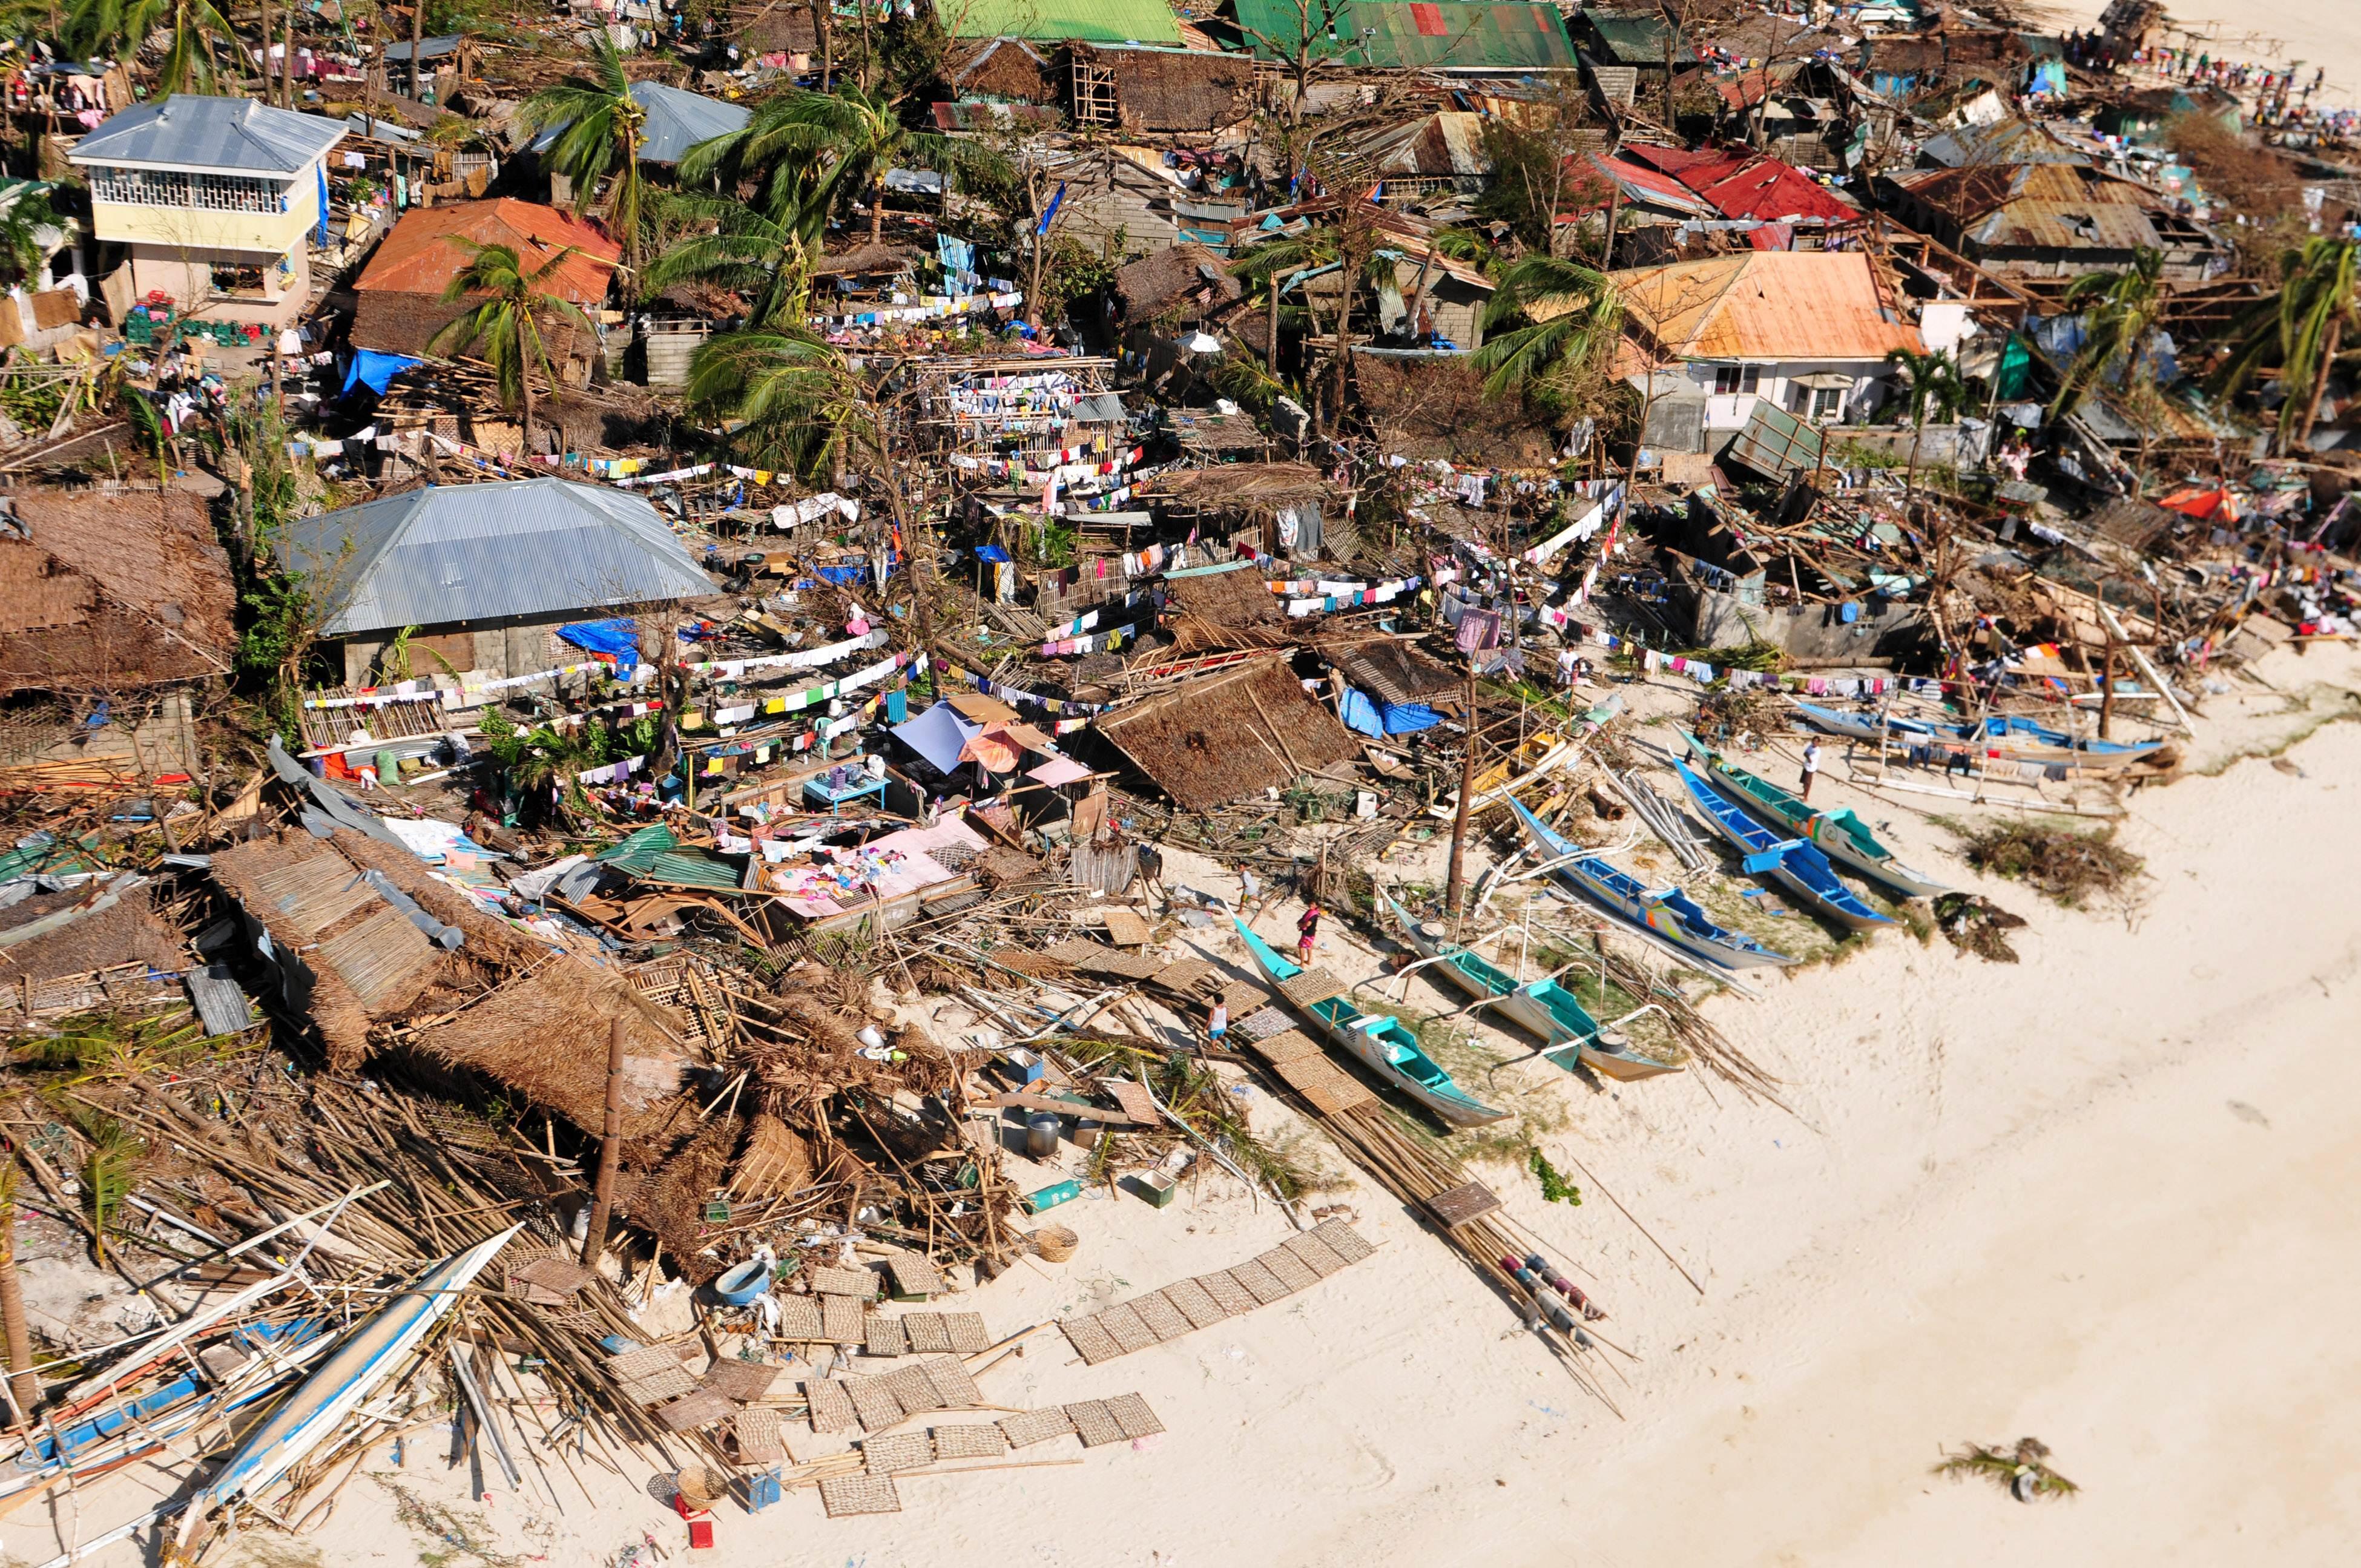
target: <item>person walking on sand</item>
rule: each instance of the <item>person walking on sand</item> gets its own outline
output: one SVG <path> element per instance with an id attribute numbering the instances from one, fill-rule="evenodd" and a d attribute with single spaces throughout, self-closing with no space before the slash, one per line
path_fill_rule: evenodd
<path id="1" fill-rule="evenodd" d="M 1802 754 L 1802 767 L 1800 785 L 1800 799 L 1809 801 L 1820 761 L 1820 747 L 1815 737 L 1807 740 Z"/>
<path id="2" fill-rule="evenodd" d="M 1318 925 L 1323 913 L 1315 900 L 1307 902 L 1307 905 L 1298 923 L 1299 936 L 1299 963 L 1305 967 L 1309 967 L 1314 948 Z"/>

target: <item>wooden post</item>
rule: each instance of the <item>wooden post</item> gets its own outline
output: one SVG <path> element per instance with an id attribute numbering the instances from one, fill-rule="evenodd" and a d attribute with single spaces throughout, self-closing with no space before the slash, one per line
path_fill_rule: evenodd
<path id="1" fill-rule="evenodd" d="M 1465 890 L 1463 854 L 1469 818 L 1476 769 L 1475 759 L 1477 729 L 1477 658 L 1472 652 L 1467 661 L 1465 712 L 1463 718 L 1465 746 L 1459 794 L 1452 837 L 1446 899 L 1448 911 L 1455 919 L 1461 912 Z"/>
<path id="2" fill-rule="evenodd" d="M 590 1216 L 582 1248 L 581 1262 L 585 1267 L 594 1267 L 602 1252 L 611 1208 L 621 1139 L 621 1103 L 625 1033 L 625 1023 L 620 1016 L 611 1022 L 602 1143 Z"/>
<path id="3" fill-rule="evenodd" d="M 30 1330 L 15 1255 L 15 1168 L 12 1163 L 0 1176 L 0 1329 L 5 1332 L 8 1371 L 8 1393 L 16 1413 L 15 1426 L 29 1425 L 39 1399 L 39 1382 L 34 1372 Z"/>

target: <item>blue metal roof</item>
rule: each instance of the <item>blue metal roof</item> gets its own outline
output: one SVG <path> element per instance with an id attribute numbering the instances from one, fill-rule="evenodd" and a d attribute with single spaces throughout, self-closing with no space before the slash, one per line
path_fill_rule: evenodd
<path id="1" fill-rule="evenodd" d="M 113 115 L 82 138 L 68 156 L 77 164 L 283 176 L 298 174 L 343 138 L 347 129 L 342 121 L 267 106 L 253 100 L 174 94 L 161 103 L 138 105 Z"/>
<path id="2" fill-rule="evenodd" d="M 675 165 L 689 148 L 701 142 L 742 128 L 752 116 L 749 108 L 651 81 L 633 82 L 631 93 L 643 112 L 639 155 L 640 162 Z M 544 127 L 530 143 L 531 151 L 543 152 L 555 145 L 571 121 Z"/>
<path id="3" fill-rule="evenodd" d="M 649 501 L 619 490 L 549 477 L 509 482 L 431 487 L 299 521 L 288 526 L 282 552 L 290 566 L 303 573 L 315 604 L 327 614 L 321 630 L 331 636 L 522 617 L 565 615 L 617 606 L 675 601 L 709 595 L 715 587 Z"/>

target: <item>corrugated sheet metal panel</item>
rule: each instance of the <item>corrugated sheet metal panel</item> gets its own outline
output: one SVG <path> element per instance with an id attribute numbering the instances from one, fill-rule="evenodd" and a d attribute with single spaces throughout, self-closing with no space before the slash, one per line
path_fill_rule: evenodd
<path id="1" fill-rule="evenodd" d="M 1881 361 L 1894 347 L 1918 348 L 1922 343 L 1915 329 L 1883 319 L 1876 287 L 1866 258 L 1855 252 L 1756 252 L 1615 274 L 1631 318 L 1664 344 L 1675 357 L 1721 360 Z"/>
<path id="2" fill-rule="evenodd" d="M 674 165 L 695 144 L 742 128 L 752 116 L 748 108 L 653 82 L 632 82 L 631 95 L 646 113 L 640 155 L 642 161 Z"/>
<path id="3" fill-rule="evenodd" d="M 257 174 L 293 175 L 336 144 L 347 133 L 342 121 L 267 106 L 255 100 L 173 94 L 163 103 L 141 104 L 110 117 L 80 141 L 69 157 L 74 163 L 238 170 Z"/>
<path id="4" fill-rule="evenodd" d="M 2037 201 L 2012 202 L 1962 231 L 1967 241 L 1987 249 L 2047 248 L 2121 251 L 2163 247 L 2145 212 L 2136 206 L 2099 202 L 2065 203 Z"/>
<path id="5" fill-rule="evenodd" d="M 710 594 L 712 586 L 650 502 L 621 491 L 551 478 L 500 483 L 434 487 L 300 521 L 287 531 L 289 558 L 310 577 L 320 602 L 333 609 L 322 629 L 330 635 L 560 613 L 626 604 L 675 601 Z"/>
<path id="6" fill-rule="evenodd" d="M 703 850 L 664 850 L 653 855 L 644 874 L 650 881 L 732 891 L 739 890 L 744 872 L 739 863 Z"/>
<path id="7" fill-rule="evenodd" d="M 253 1025 L 252 1004 L 225 965 L 213 964 L 187 974 L 185 981 L 194 1006 L 209 1037 L 239 1033 Z"/>
<path id="8" fill-rule="evenodd" d="M 1435 0 L 1431 3 L 1403 3 L 1400 0 L 1354 0 L 1336 8 L 1334 27 L 1315 42 L 1317 53 L 1343 63 L 1380 68 L 1479 68 L 1574 69 L 1577 59 L 1556 7 L 1535 4 Z M 1257 31 L 1281 44 L 1301 37 L 1304 19 L 1292 0 L 1236 0 L 1236 11 L 1255 53 L 1261 59 L 1279 59 L 1282 52 L 1253 36 Z M 1316 6 L 1312 13 L 1314 27 L 1325 13 Z"/>
<path id="9" fill-rule="evenodd" d="M 1183 42 L 1177 16 L 1162 0 L 962 0 L 961 4 L 942 9 L 943 19 L 960 37 L 980 38 L 1000 36 L 1055 41 L 1071 39 L 1099 42 L 1179 45 Z"/>

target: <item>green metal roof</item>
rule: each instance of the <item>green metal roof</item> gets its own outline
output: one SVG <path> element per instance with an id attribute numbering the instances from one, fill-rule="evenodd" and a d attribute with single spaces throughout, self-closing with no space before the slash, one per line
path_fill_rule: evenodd
<path id="1" fill-rule="evenodd" d="M 1350 0 L 1335 7 L 1334 26 L 1315 40 L 1315 54 L 1348 64 L 1381 68 L 1574 69 L 1577 60 L 1562 18 L 1554 5 L 1521 3 L 1477 3 L 1474 0 Z M 1302 16 L 1292 0 L 1233 0 L 1239 24 L 1258 58 L 1281 60 L 1290 53 L 1290 41 L 1301 38 Z M 1328 14 L 1316 5 L 1312 14 L 1315 24 Z"/>
<path id="2" fill-rule="evenodd" d="M 1179 18 L 1162 0 L 961 0 L 957 4 L 939 7 L 939 14 L 963 38 L 1011 37 L 1035 40 L 1082 40 L 1104 43 L 1180 44 Z"/>

